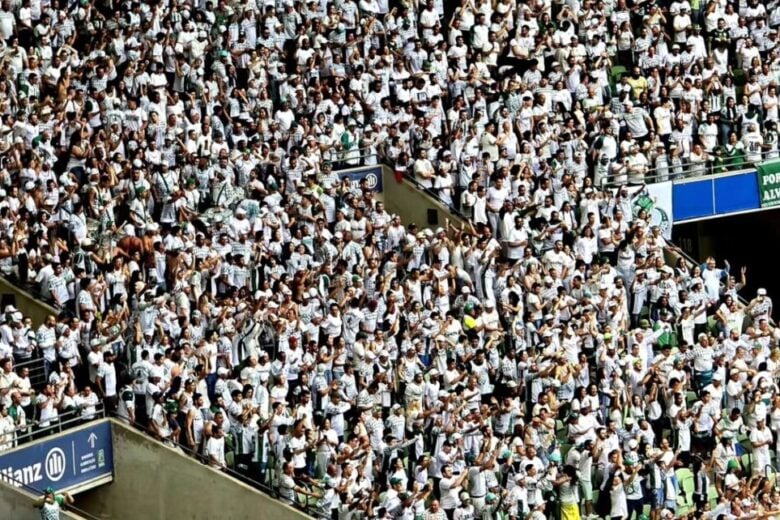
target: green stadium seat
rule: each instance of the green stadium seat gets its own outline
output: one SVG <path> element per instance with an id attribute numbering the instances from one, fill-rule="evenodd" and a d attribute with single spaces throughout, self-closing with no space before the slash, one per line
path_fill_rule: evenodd
<path id="1" fill-rule="evenodd" d="M 627 68 L 622 65 L 615 65 L 611 67 L 610 74 L 611 78 L 616 82 L 619 81 L 623 74 L 627 73 Z"/>
<path id="2" fill-rule="evenodd" d="M 679 486 L 677 498 L 678 512 L 680 514 L 686 514 L 694 506 L 693 501 L 693 495 L 695 486 L 694 476 L 689 468 L 680 468 L 675 471 Z"/>
<path id="3" fill-rule="evenodd" d="M 747 75 L 743 69 L 732 69 L 732 73 L 734 80 L 734 84 L 739 87 L 743 87 L 747 81 Z"/>
<path id="4" fill-rule="evenodd" d="M 562 444 L 560 448 L 561 456 L 563 462 L 565 463 L 566 459 L 567 456 L 573 445 L 571 444 Z"/>
<path id="5" fill-rule="evenodd" d="M 719 494 L 717 489 L 713 483 L 709 488 L 708 491 L 708 502 L 714 506 L 717 502 L 719 497 Z"/>
<path id="6" fill-rule="evenodd" d="M 610 73 L 609 81 L 611 89 L 613 94 L 616 94 L 616 86 L 619 82 L 621 77 L 626 71 L 625 66 L 620 65 L 616 65 L 611 68 Z"/>
<path id="7" fill-rule="evenodd" d="M 752 474 L 752 462 L 751 453 L 745 453 L 740 457 L 740 461 L 742 468 L 743 473 L 748 475 Z"/>

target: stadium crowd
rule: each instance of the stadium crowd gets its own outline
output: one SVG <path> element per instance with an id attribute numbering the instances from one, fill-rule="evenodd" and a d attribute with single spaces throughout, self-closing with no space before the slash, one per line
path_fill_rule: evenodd
<path id="1" fill-rule="evenodd" d="M 219 467 L 270 486 L 281 499 L 334 519 L 576 519 L 769 518 L 780 515 L 780 493 L 773 483 L 780 429 L 780 354 L 770 298 L 762 288 L 746 306 L 738 302 L 746 270 L 709 259 L 699 267 L 676 261 L 643 183 L 711 172 L 777 155 L 778 2 L 743 1 L 461 0 L 456 6 L 433 0 L 389 4 L 386 0 L 70 2 L 4 0 L 0 9 L 0 272 L 36 292 L 59 311 L 38 325 L 9 304 L 0 319 L 0 449 L 12 448 L 18 439 L 47 435 L 63 416 L 93 419 L 102 408 Z M 392 166 L 398 182 L 415 181 L 467 217 L 430 229 L 389 214 L 368 184 L 339 177 L 340 168 L 381 163 Z M 28 374 L 30 359 L 44 361 L 45 385 L 35 389 Z"/>

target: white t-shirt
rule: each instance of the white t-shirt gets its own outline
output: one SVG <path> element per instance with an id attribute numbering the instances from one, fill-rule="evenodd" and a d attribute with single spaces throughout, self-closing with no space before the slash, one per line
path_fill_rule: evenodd
<path id="1" fill-rule="evenodd" d="M 158 403 L 154 405 L 152 416 L 152 420 L 160 434 L 163 439 L 167 439 L 171 434 L 165 411 L 162 405 Z"/>
<path id="2" fill-rule="evenodd" d="M 459 500 L 458 495 L 461 488 L 459 487 L 452 487 L 457 477 L 452 477 L 448 478 L 442 478 L 439 483 L 441 502 L 440 501 L 442 509 L 449 510 L 453 509 L 459 505 Z"/>
<path id="3" fill-rule="evenodd" d="M 523 229 L 512 228 L 508 234 L 507 242 L 527 242 L 528 238 L 526 231 Z M 509 246 L 508 249 L 507 255 L 510 259 L 517 260 L 522 259 L 524 256 L 525 246 Z"/>
<path id="4" fill-rule="evenodd" d="M 101 378 L 103 387 L 103 390 L 106 397 L 112 397 L 116 395 L 116 370 L 113 363 L 106 363 L 104 362 L 99 365 L 97 372 L 97 376 Z"/>
<path id="5" fill-rule="evenodd" d="M 617 486 L 610 485 L 610 499 L 611 503 L 610 516 L 614 518 L 616 517 L 623 518 L 627 517 L 628 513 L 627 508 L 627 498 L 624 486 L 625 485 L 621 484 Z"/>
<path id="6" fill-rule="evenodd" d="M 215 459 L 218 465 L 223 466 L 226 464 L 225 459 L 225 455 L 224 451 L 225 443 L 224 436 L 218 439 L 212 436 L 207 443 L 207 453 L 210 459 Z"/>

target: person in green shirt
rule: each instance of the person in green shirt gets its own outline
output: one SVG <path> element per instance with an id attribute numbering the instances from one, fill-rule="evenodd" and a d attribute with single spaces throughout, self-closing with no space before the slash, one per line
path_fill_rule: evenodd
<path id="1" fill-rule="evenodd" d="M 11 395 L 12 403 L 8 409 L 8 413 L 17 429 L 17 435 L 21 435 L 25 434 L 27 430 L 24 428 L 27 424 L 27 415 L 21 403 L 22 398 L 20 392 L 15 392 Z"/>
<path id="2" fill-rule="evenodd" d="M 74 501 L 73 497 L 67 492 L 56 494 L 52 487 L 47 487 L 44 493 L 44 496 L 36 502 L 36 507 L 41 510 L 41 516 L 42 520 L 59 520 L 61 508 L 66 505 L 72 505 Z"/>
<path id="3" fill-rule="evenodd" d="M 350 166 L 356 166 L 359 164 L 360 154 L 358 147 L 358 137 L 356 131 L 357 122 L 353 119 L 350 119 L 347 124 L 347 130 L 342 134 L 340 139 L 343 153 L 342 158 L 345 163 Z"/>

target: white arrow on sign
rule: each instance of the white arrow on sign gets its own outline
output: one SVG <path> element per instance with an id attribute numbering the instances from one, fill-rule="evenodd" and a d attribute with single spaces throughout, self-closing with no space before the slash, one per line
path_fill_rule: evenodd
<path id="1" fill-rule="evenodd" d="M 88 438 L 88 442 L 93 449 L 95 448 L 95 444 L 98 438 L 96 434 L 94 432 L 90 434 Z"/>

